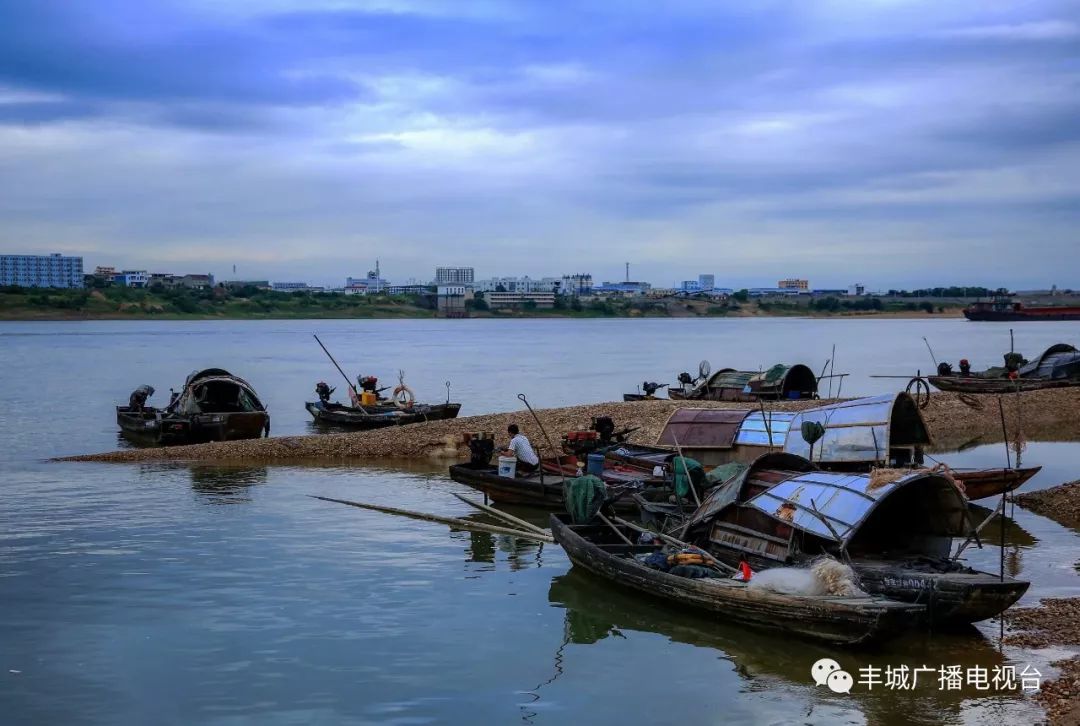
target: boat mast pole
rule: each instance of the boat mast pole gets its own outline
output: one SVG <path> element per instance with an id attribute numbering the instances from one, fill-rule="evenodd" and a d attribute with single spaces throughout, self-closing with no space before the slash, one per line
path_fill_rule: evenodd
<path id="1" fill-rule="evenodd" d="M 1001 504 L 1000 502 L 1001 514 L 1001 523 L 1000 534 L 1001 538 L 1000 547 L 1000 571 L 999 573 L 1000 581 L 1004 582 L 1005 554 L 1005 507 L 1008 476 L 1008 471 L 1006 471 L 1005 482 L 1002 487 Z M 1007 461 L 1008 468 L 1012 469 L 1004 410 L 1001 396 L 998 396 L 999 411 L 1000 415 Z"/>
<path id="2" fill-rule="evenodd" d="M 316 334 L 312 334 L 317 342 L 346 381 L 347 384 L 354 394 L 358 402 L 359 400 L 359 393 L 349 378 Z"/>

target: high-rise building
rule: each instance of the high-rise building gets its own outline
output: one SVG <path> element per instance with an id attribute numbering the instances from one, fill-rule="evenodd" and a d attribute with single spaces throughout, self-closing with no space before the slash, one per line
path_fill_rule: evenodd
<path id="1" fill-rule="evenodd" d="M 710 291 L 714 289 L 715 285 L 715 274 L 699 274 L 699 286 L 702 291 Z"/>
<path id="2" fill-rule="evenodd" d="M 474 282 L 474 267 L 436 267 L 435 280 L 436 285 L 472 285 Z"/>
<path id="3" fill-rule="evenodd" d="M 83 277 L 83 258 L 67 256 L 57 253 L 48 255 L 0 255 L 0 285 L 27 287 L 70 288 L 82 288 L 84 284 Z"/>

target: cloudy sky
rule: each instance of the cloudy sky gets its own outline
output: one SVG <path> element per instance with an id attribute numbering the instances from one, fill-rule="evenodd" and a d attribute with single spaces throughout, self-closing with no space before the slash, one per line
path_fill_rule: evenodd
<path id="1" fill-rule="evenodd" d="M 480 276 L 590 272 L 600 279 L 620 279 L 627 260 L 633 276 L 664 285 L 708 271 L 728 285 L 772 285 L 781 276 L 804 276 L 821 288 L 863 281 L 873 288 L 941 283 L 1080 287 L 1080 2 L 978 0 L 756 0 L 749 2 L 402 0 L 0 0 L 0 251 L 82 253 L 86 262 L 173 272 L 206 271 L 228 277 L 290 279 L 340 284 L 346 274 L 364 274 L 377 256 L 390 279 L 431 278 L 435 264 L 472 264 Z"/>

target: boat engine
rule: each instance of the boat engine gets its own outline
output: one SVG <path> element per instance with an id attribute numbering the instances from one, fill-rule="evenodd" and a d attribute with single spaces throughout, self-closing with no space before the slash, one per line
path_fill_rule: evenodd
<path id="1" fill-rule="evenodd" d="M 694 380 L 688 372 L 681 372 L 677 378 L 678 382 L 684 385 L 688 385 L 693 384 Z"/>
<path id="2" fill-rule="evenodd" d="M 655 382 L 646 381 L 642 383 L 642 390 L 646 396 L 652 397 L 655 396 L 656 392 L 662 388 L 666 387 L 667 384 L 662 384 Z"/>
<path id="3" fill-rule="evenodd" d="M 358 380 L 361 390 L 373 393 L 377 393 L 378 385 L 378 378 L 374 376 L 360 376 Z"/>
<path id="4" fill-rule="evenodd" d="M 966 377 L 970 376 L 971 372 L 971 366 L 969 361 L 965 358 L 960 360 L 959 363 L 960 374 Z"/>
<path id="5" fill-rule="evenodd" d="M 129 396 L 129 409 L 133 411 L 140 412 L 144 409 L 147 401 L 154 394 L 154 388 L 144 384 L 135 389 Z"/>
<path id="6" fill-rule="evenodd" d="M 331 395 L 336 389 L 328 385 L 327 383 L 321 381 L 316 384 L 315 390 L 320 401 L 325 404 L 329 402 Z"/>
<path id="7" fill-rule="evenodd" d="M 469 433 L 468 445 L 470 450 L 470 465 L 475 468 L 485 468 L 489 466 L 495 449 L 495 442 L 493 434 L 485 433 Z"/>
<path id="8" fill-rule="evenodd" d="M 610 444 L 615 431 L 615 425 L 613 419 L 607 416 L 592 417 L 592 422 L 591 429 L 599 434 L 599 441 L 603 444 Z"/>
<path id="9" fill-rule="evenodd" d="M 937 376 L 951 376 L 953 372 L 952 366 L 948 362 L 942 361 L 937 366 Z"/>

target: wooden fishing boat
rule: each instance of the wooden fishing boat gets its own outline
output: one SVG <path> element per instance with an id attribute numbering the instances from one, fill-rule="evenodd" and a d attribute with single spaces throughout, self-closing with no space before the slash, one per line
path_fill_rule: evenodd
<path id="1" fill-rule="evenodd" d="M 1061 343 L 1049 347 L 1032 361 L 1024 361 L 1018 354 L 1010 353 L 1005 356 L 1007 365 L 1009 358 L 1015 357 L 1020 364 L 1013 366 L 1014 377 L 1009 378 L 1009 369 L 1004 367 L 992 368 L 985 371 L 959 375 L 951 373 L 951 366 L 947 363 L 939 363 L 939 375 L 926 377 L 929 382 L 942 391 L 976 394 L 1001 394 L 1075 386 L 1080 386 L 1080 352 L 1072 345 Z"/>
<path id="2" fill-rule="evenodd" d="M 1037 467 L 972 469 L 950 469 L 949 472 L 958 483 L 962 485 L 964 493 L 968 499 L 972 501 L 996 496 L 1013 491 L 1035 476 L 1042 469 L 1041 465 Z"/>
<path id="3" fill-rule="evenodd" d="M 574 457 L 562 457 L 559 462 L 547 462 L 537 472 L 527 476 L 507 477 L 499 475 L 497 467 L 473 462 L 451 465 L 448 470 L 452 480 L 482 492 L 495 503 L 526 505 L 543 508 L 561 510 L 565 508 L 563 482 L 576 476 L 576 464 L 569 461 Z M 607 469 L 601 477 L 609 487 L 612 505 L 616 510 L 629 513 L 637 512 L 639 507 L 632 497 L 635 493 L 642 494 L 651 499 L 666 499 L 671 494 L 671 490 L 663 486 L 663 479 L 654 479 L 648 474 Z"/>
<path id="4" fill-rule="evenodd" d="M 142 386 L 132 393 L 128 406 L 116 406 L 116 418 L 122 434 L 133 442 L 146 445 L 167 445 L 257 438 L 270 433 L 270 416 L 249 383 L 223 369 L 211 368 L 194 372 L 188 376 L 181 391 L 175 394 L 167 407 L 163 409 L 145 405 L 146 401 L 153 392 L 153 387 Z"/>
<path id="5" fill-rule="evenodd" d="M 925 448 L 932 443 L 922 414 L 911 395 L 901 392 L 840 402 L 798 412 L 679 408 L 671 414 L 654 446 L 622 443 L 607 450 L 608 458 L 643 467 L 664 464 L 678 450 L 709 468 L 735 462 L 750 464 L 763 454 L 779 449 L 811 460 L 820 468 L 833 471 L 869 472 L 875 468 L 922 469 Z M 1016 489 L 1038 472 L 1038 467 L 1014 469 L 996 467 L 984 469 L 948 469 L 951 476 L 971 487 L 966 491 L 970 499 L 978 499 Z M 802 434 L 803 426 L 809 424 L 821 434 L 811 447 Z"/>
<path id="6" fill-rule="evenodd" d="M 996 616 L 1016 602 L 1031 583 L 967 568 L 950 555 L 954 538 L 975 539 L 977 531 L 962 493 L 945 473 L 924 470 L 890 475 L 823 472 L 803 458 L 789 454 L 766 454 L 738 476 L 713 489 L 685 526 L 686 540 L 711 551 L 718 559 L 734 564 L 745 560 L 755 569 L 801 564 L 824 553 L 850 562 L 865 590 L 899 600 L 924 603 L 932 625 L 968 624 Z"/>
<path id="7" fill-rule="evenodd" d="M 724 578 L 689 579 L 650 568 L 635 559 L 634 555 L 647 554 L 658 549 L 658 545 L 628 545 L 607 525 L 570 525 L 557 515 L 551 515 L 552 534 L 575 566 L 622 586 L 683 606 L 715 614 L 726 620 L 842 645 L 853 645 L 886 639 L 917 626 L 924 619 L 925 605 L 898 602 L 881 597 L 802 596 L 782 594 L 748 586 L 745 582 Z M 636 533 L 627 528 L 621 528 L 623 535 L 635 542 Z"/>
<path id="8" fill-rule="evenodd" d="M 941 391 L 971 394 L 1002 394 L 1068 387 L 1080 385 L 1080 380 L 1020 379 L 1010 379 L 1006 377 L 992 378 L 985 378 L 972 376 L 968 377 L 954 375 L 950 376 L 927 376 L 927 381 Z"/>
<path id="9" fill-rule="evenodd" d="M 668 387 L 668 398 L 679 400 L 703 400 L 751 402 L 761 400 L 813 399 L 818 397 L 818 379 L 810 368 L 802 364 L 777 364 L 764 371 L 738 371 L 729 367 L 712 374 L 708 362 L 702 360 L 696 379 L 685 373 L 680 374 L 678 382 Z"/>
<path id="10" fill-rule="evenodd" d="M 456 418 L 461 408 L 461 403 L 450 403 L 429 405 L 417 403 L 410 408 L 400 408 L 394 405 L 379 405 L 368 407 L 354 407 L 337 403 L 317 401 L 305 403 L 305 407 L 313 417 L 316 423 L 361 430 L 373 429 L 439 420 Z"/>

